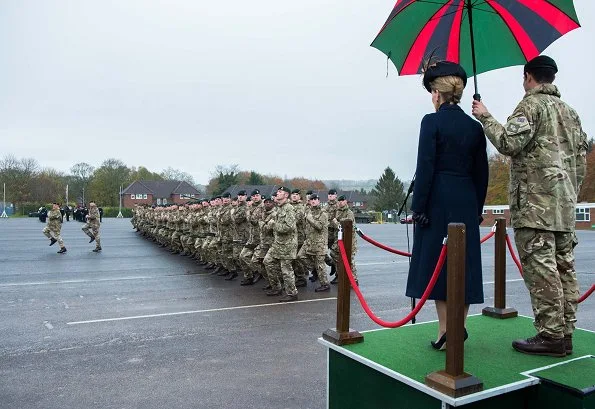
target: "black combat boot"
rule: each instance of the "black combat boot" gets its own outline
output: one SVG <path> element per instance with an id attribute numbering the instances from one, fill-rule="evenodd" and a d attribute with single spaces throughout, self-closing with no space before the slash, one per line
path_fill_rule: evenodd
<path id="1" fill-rule="evenodd" d="M 50 241 L 49 247 L 50 246 L 54 245 L 57 241 L 55 238 L 51 238 Z"/>
<path id="2" fill-rule="evenodd" d="M 64 247 L 63 247 L 56 253 L 61 254 L 63 254 L 67 252 L 67 249 Z"/>
<path id="3" fill-rule="evenodd" d="M 573 352 L 573 346 L 572 339 L 572 335 L 564 335 L 564 337 L 565 351 L 567 355 L 571 355 Z"/>
<path id="4" fill-rule="evenodd" d="M 549 337 L 542 334 L 537 334 L 536 336 L 526 339 L 522 339 L 513 341 L 512 346 L 516 351 L 527 354 L 536 355 L 542 355 L 558 357 L 562 357 L 566 356 L 565 340 L 562 338 L 558 339 Z"/>
<path id="5" fill-rule="evenodd" d="M 99 252 L 103 249 L 100 247 L 97 247 L 91 251 L 95 252 Z"/>
<path id="6" fill-rule="evenodd" d="M 93 243 L 91 242 L 95 241 L 95 236 L 93 235 L 89 235 L 90 239 L 89 243 Z"/>
<path id="7" fill-rule="evenodd" d="M 330 286 L 327 284 L 323 284 L 321 285 L 315 289 L 315 292 L 325 292 L 330 291 Z"/>
<path id="8" fill-rule="evenodd" d="M 244 278 L 240 283 L 241 286 L 247 286 L 255 284 L 254 280 L 251 276 L 250 278 Z"/>
<path id="9" fill-rule="evenodd" d="M 298 294 L 292 295 L 287 294 L 279 299 L 279 302 L 288 302 L 297 301 L 298 299 Z"/>
<path id="10" fill-rule="evenodd" d="M 235 271 L 231 271 L 228 276 L 224 279 L 228 281 L 234 280 L 237 276 L 238 278 L 238 273 Z"/>

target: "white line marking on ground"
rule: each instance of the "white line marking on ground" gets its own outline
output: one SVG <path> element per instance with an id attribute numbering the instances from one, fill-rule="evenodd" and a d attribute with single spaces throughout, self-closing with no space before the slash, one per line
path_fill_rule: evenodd
<path id="1" fill-rule="evenodd" d="M 506 280 L 506 282 L 512 282 L 525 281 L 522 279 L 514 279 L 510 280 Z M 489 284 L 495 284 L 495 281 L 488 281 L 490 282 L 485 282 L 483 283 L 484 285 Z"/>
<path id="2" fill-rule="evenodd" d="M 156 278 L 158 277 L 145 276 L 134 276 L 132 277 L 104 278 L 102 279 L 90 279 L 86 280 L 84 279 L 74 280 L 52 281 L 32 282 L 10 283 L 4 284 L 0 284 L 0 287 L 30 286 L 44 285 L 57 284 L 75 284 L 96 282 L 115 281 L 135 280 Z M 159 276 L 160 277 L 164 276 Z"/>
<path id="3" fill-rule="evenodd" d="M 75 325 L 95 323 L 117 321 L 129 320 L 147 318 L 163 317 L 168 316 L 183 315 L 203 313 L 224 311 L 255 308 L 271 306 L 279 306 L 289 304 L 307 303 L 331 300 L 336 300 L 336 297 L 326 297 L 328 298 L 323 298 L 290 302 L 284 303 L 273 303 L 250 305 L 232 307 L 228 307 L 212 309 L 199 310 L 187 311 L 168 313 L 152 314 L 135 316 L 112 318 L 100 319 L 83 321 L 67 322 L 67 325 Z"/>

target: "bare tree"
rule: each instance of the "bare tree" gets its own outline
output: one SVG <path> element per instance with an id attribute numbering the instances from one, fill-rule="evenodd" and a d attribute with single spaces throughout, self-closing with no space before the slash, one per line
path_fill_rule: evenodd
<path id="1" fill-rule="evenodd" d="M 185 181 L 193 186 L 197 185 L 194 179 L 189 173 L 170 167 L 168 167 L 161 172 L 160 175 L 164 180 L 168 180 Z"/>
<path id="2" fill-rule="evenodd" d="M 7 155 L 0 160 L 0 181 L 6 183 L 7 195 L 7 199 L 15 204 L 18 208 L 24 203 L 29 202 L 32 196 L 31 187 L 32 183 L 38 172 L 39 166 L 36 160 L 31 158 L 18 159 L 13 155 Z"/>

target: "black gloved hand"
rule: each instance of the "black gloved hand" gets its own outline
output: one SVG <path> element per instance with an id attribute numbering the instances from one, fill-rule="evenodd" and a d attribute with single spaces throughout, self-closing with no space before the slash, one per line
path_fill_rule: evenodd
<path id="1" fill-rule="evenodd" d="M 479 215 L 478 218 L 478 225 L 481 225 L 484 220 L 483 216 L 481 215 Z"/>
<path id="2" fill-rule="evenodd" d="M 428 225 L 430 221 L 428 217 L 425 213 L 417 213 L 413 212 L 412 218 L 414 222 L 422 227 L 424 227 Z"/>

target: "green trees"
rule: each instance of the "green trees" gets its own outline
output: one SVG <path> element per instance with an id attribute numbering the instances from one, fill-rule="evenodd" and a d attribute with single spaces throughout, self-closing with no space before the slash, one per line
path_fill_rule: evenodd
<path id="1" fill-rule="evenodd" d="M 111 158 L 104 161 L 95 171 L 89 186 L 89 193 L 85 193 L 85 201 L 94 200 L 104 206 L 117 206 L 119 203 L 119 193 L 121 185 L 126 186 L 130 180 L 130 170 L 121 160 Z"/>
<path id="2" fill-rule="evenodd" d="M 399 207 L 405 199 L 405 195 L 403 183 L 396 175 L 390 167 L 387 167 L 371 192 L 371 193 L 375 198 L 373 209 L 378 211 L 398 209 Z"/>

